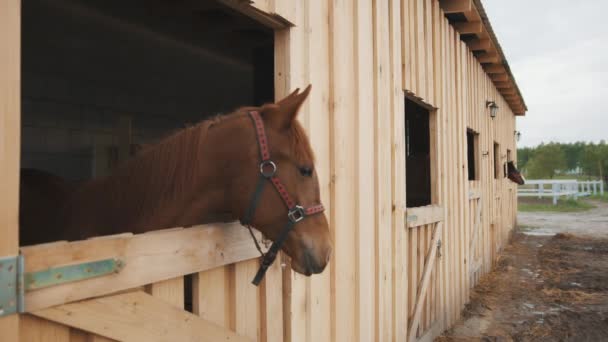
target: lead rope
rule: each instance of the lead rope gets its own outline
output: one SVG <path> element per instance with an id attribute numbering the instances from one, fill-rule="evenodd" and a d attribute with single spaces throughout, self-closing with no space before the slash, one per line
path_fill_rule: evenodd
<path id="1" fill-rule="evenodd" d="M 246 225 L 244 226 L 248 229 L 257 249 L 263 258 L 265 257 L 265 254 L 262 249 L 257 239 L 254 234 L 251 226 L 250 225 Z"/>

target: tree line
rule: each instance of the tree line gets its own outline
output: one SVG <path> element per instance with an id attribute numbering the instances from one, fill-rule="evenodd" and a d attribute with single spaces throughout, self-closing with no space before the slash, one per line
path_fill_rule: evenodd
<path id="1" fill-rule="evenodd" d="M 559 175 L 567 174 L 580 176 L 595 177 L 602 179 L 608 183 L 608 144 L 603 140 L 598 143 L 587 142 L 563 143 L 557 143 L 553 142 L 533 147 L 518 148 L 518 167 L 528 179 L 552 179 Z"/>

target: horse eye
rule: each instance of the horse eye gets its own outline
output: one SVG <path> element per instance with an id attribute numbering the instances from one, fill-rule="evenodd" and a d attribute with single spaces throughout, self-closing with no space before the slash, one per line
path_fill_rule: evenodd
<path id="1" fill-rule="evenodd" d="M 304 176 L 311 177 L 313 172 L 312 169 L 313 168 L 305 167 L 300 167 L 299 170 L 301 174 L 302 175 Z"/>

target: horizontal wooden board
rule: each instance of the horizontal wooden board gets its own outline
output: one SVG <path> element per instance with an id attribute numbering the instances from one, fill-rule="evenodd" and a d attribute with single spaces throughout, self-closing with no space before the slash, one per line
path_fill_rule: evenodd
<path id="1" fill-rule="evenodd" d="M 438 222 L 443 221 L 444 217 L 444 207 L 437 205 L 432 205 L 428 206 L 414 208 L 408 208 L 406 212 L 406 218 L 407 226 L 411 228 Z"/>
<path id="2" fill-rule="evenodd" d="M 118 258 L 125 263 L 124 269 L 115 274 L 41 289 L 27 292 L 25 298 L 25 307 L 28 312 L 56 305 L 107 294 L 206 270 L 220 266 L 258 257 L 259 253 L 256 249 L 249 234 L 245 228 L 235 223 L 215 224 L 180 230 L 172 230 L 129 236 L 111 237 L 67 243 L 53 244 L 40 247 L 35 246 L 21 248 L 25 259 L 25 272 L 40 271 L 47 268 L 109 258 Z"/>
<path id="3" fill-rule="evenodd" d="M 33 312 L 33 315 L 115 340 L 127 342 L 132 341 L 162 342 L 185 341 L 209 342 L 224 341 L 245 342 L 250 340 L 195 315 L 182 310 L 162 300 L 140 291 L 86 300 Z"/>

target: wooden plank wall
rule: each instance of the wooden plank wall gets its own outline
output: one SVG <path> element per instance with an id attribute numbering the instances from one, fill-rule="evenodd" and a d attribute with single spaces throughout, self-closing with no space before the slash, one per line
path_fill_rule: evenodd
<path id="1" fill-rule="evenodd" d="M 330 269 L 321 276 L 308 279 L 294 274 L 285 277 L 284 287 L 287 294 L 285 337 L 287 341 L 313 341 L 321 329 L 331 334 L 323 337 L 338 341 L 405 340 L 408 314 L 413 306 L 412 290 L 407 287 L 415 283 L 408 257 L 424 263 L 419 254 L 428 246 L 428 228 L 408 232 L 402 229 L 405 187 L 403 152 L 403 91 L 436 109 L 436 203 L 442 205 L 445 211 L 446 223 L 442 238 L 442 254 L 436 278 L 438 285 L 434 303 L 426 303 L 422 324 L 423 330 L 437 322 L 445 328 L 457 319 L 469 296 L 469 246 L 474 220 L 468 198 L 469 190 L 475 190 L 482 194 L 482 221 L 479 228 L 478 254 L 482 262 L 481 271 L 488 272 L 492 264 L 490 245 L 500 246 L 505 243 L 507 228 L 513 226 L 514 213 L 497 208 L 494 198 L 507 196 L 505 190 L 512 186 L 505 179 L 493 180 L 493 141 L 499 141 L 504 155 L 507 148 L 515 151 L 513 136 L 514 116 L 481 67 L 446 19 L 436 0 L 411 0 L 380 2 L 359 0 L 354 2 L 330 1 L 328 5 L 297 1 L 294 27 L 289 32 L 289 47 L 286 52 L 279 45 L 277 53 L 289 55 L 289 67 L 282 84 L 287 84 L 277 95 L 283 95 L 293 88 L 312 82 L 313 90 L 310 102 L 304 109 L 302 118 L 318 153 L 324 204 L 328 205 L 335 246 Z M 491 152 L 480 157 L 480 181 L 470 183 L 466 177 L 466 127 L 480 132 L 480 153 Z M 492 121 L 484 104 L 487 99 L 496 100 L 500 108 L 498 117 Z M 490 223 L 496 224 L 497 234 L 490 234 Z M 318 304 L 317 299 L 325 299 L 327 305 Z"/>
<path id="2" fill-rule="evenodd" d="M 481 193 L 482 218 L 478 245 L 482 273 L 488 272 L 499 248 L 504 245 L 515 220 L 515 186 L 504 178 L 494 179 L 493 143 L 500 142 L 502 157 L 509 148 L 515 158 L 514 132 L 515 119 L 507 104 L 444 15 L 436 0 L 402 0 L 306 1 L 277 0 L 257 2 L 257 9 L 271 12 L 290 20 L 296 26 L 275 31 L 275 81 L 277 97 L 285 95 L 295 88 L 313 84 L 311 96 L 302 109 L 300 119 L 308 131 L 315 151 L 323 201 L 327 208 L 334 242 L 334 253 L 330 264 L 323 274 L 307 278 L 274 264 L 261 288 L 250 285 L 258 260 L 246 261 L 196 274 L 193 281 L 194 313 L 255 340 L 268 341 L 406 341 L 408 317 L 412 313 L 416 290 L 431 238 L 431 224 L 408 230 L 405 225 L 404 95 L 410 96 L 432 108 L 435 156 L 434 200 L 444 211 L 441 251 L 424 306 L 419 335 L 430 328 L 439 332 L 456 321 L 469 297 L 469 243 L 474 222 L 469 191 Z M 467 181 L 466 136 L 467 126 L 480 133 L 480 181 Z M 146 290 L 154 296 L 182 306 L 184 278 L 147 286 Z M 83 333 L 63 330 L 48 341 L 83 341 Z M 491 120 L 484 102 L 495 99 L 500 108 L 497 118 Z"/>

